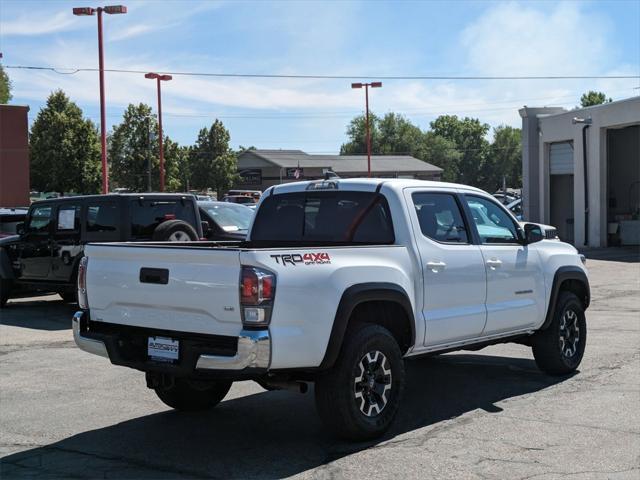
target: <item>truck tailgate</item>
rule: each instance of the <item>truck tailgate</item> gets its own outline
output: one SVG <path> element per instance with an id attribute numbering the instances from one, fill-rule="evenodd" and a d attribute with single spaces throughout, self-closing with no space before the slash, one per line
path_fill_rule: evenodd
<path id="1" fill-rule="evenodd" d="M 209 334 L 237 336 L 242 328 L 239 306 L 239 284 L 240 270 L 239 251 L 234 249 L 169 246 L 138 246 L 118 244 L 87 245 L 85 253 L 88 258 L 87 279 L 87 293 L 91 319 L 96 321 L 158 329 Z"/>

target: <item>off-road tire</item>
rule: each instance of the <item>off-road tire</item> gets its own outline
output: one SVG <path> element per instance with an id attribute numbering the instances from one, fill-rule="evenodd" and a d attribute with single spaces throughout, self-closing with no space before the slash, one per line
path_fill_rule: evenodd
<path id="1" fill-rule="evenodd" d="M 154 389 L 157 395 L 163 403 L 170 407 L 180 411 L 200 411 L 212 408 L 222 401 L 231 387 L 233 381 L 217 381 L 213 382 L 195 381 L 184 379 L 176 379 L 171 387 L 157 387 Z"/>
<path id="2" fill-rule="evenodd" d="M 152 240 L 157 241 L 198 241 L 198 235 L 195 229 L 187 222 L 180 220 L 167 220 L 157 226 L 152 235 Z"/>
<path id="3" fill-rule="evenodd" d="M 10 297 L 11 285 L 11 280 L 4 279 L 0 279 L 0 308 L 5 308 L 6 304 Z"/>
<path id="4" fill-rule="evenodd" d="M 339 356 L 334 366 L 328 371 L 320 375 L 315 381 L 315 396 L 318 413 L 325 426 L 336 436 L 353 441 L 365 441 L 381 436 L 390 426 L 397 412 L 404 388 L 405 378 L 404 360 L 397 342 L 390 332 L 379 325 L 367 324 L 355 330 L 347 333 Z M 382 360 L 383 365 L 375 372 L 365 373 L 366 365 L 378 364 Z M 359 381 L 359 379 L 373 378 L 373 387 L 363 391 L 366 380 Z M 378 394 L 380 388 L 384 388 L 384 399 Z M 390 387 L 387 391 L 384 385 L 388 378 Z M 372 403 L 376 399 L 380 403 L 372 409 Z M 378 362 L 371 361 L 378 356 Z M 367 415 L 363 410 L 369 410 Z M 366 400 L 374 398 L 372 402 Z M 390 375 L 385 373 L 390 370 Z"/>
<path id="5" fill-rule="evenodd" d="M 542 371 L 551 375 L 566 375 L 576 370 L 583 358 L 587 337 L 586 319 L 583 305 L 575 294 L 563 290 L 558 296 L 553 319 L 547 329 L 537 332 L 532 339 L 533 354 L 537 365 Z"/>

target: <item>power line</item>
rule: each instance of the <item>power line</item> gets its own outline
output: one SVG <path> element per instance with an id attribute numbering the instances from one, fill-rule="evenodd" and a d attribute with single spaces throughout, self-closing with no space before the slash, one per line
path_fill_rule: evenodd
<path id="1" fill-rule="evenodd" d="M 162 71 L 155 69 L 160 73 L 178 76 L 190 76 L 232 78 L 260 78 L 283 79 L 338 79 L 342 80 L 365 79 L 392 80 L 572 80 L 615 79 L 640 79 L 640 75 L 504 75 L 492 76 L 470 75 L 451 76 L 439 75 L 333 75 L 311 74 L 307 75 L 299 74 L 267 74 L 245 73 L 222 73 L 186 71 Z M 4 68 L 12 69 L 50 71 L 59 74 L 71 75 L 81 72 L 98 72 L 99 68 L 93 68 L 74 67 L 70 68 L 62 67 L 24 65 L 11 65 Z M 110 69 L 104 69 L 105 72 L 113 73 L 144 74 L 149 71 L 146 70 Z"/>

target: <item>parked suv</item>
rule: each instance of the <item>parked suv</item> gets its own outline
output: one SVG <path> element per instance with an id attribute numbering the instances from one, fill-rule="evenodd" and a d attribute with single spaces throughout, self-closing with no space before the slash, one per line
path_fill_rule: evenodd
<path id="1" fill-rule="evenodd" d="M 49 199 L 35 202 L 31 205 L 24 223 L 17 225 L 17 236 L 0 239 L 0 307 L 10 298 L 36 293 L 59 293 L 65 301 L 75 301 L 78 264 L 84 253 L 85 244 L 89 242 L 158 241 L 195 241 L 203 238 L 203 229 L 195 197 L 187 194 L 110 194 Z"/>

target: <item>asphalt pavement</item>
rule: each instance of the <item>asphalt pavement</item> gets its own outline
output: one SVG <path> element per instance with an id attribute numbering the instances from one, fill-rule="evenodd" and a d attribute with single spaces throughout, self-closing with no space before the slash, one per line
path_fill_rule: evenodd
<path id="1" fill-rule="evenodd" d="M 587 251 L 592 288 L 592 304 L 587 313 L 588 342 L 583 362 L 578 373 L 562 378 L 545 376 L 536 368 L 530 349 L 517 345 L 497 345 L 478 352 L 460 352 L 408 362 L 407 388 L 397 421 L 385 438 L 365 444 L 338 443 L 323 430 L 315 411 L 312 390 L 305 395 L 282 391 L 268 392 L 252 382 L 236 383 L 223 403 L 209 412 L 184 414 L 171 411 L 146 387 L 143 373 L 111 365 L 107 360 L 81 352 L 74 346 L 69 320 L 76 309 L 53 296 L 12 301 L 0 314 L 0 477 L 4 479 L 38 477 L 43 478 L 319 478 L 537 479 L 640 479 L 640 255 L 636 248 Z"/>

